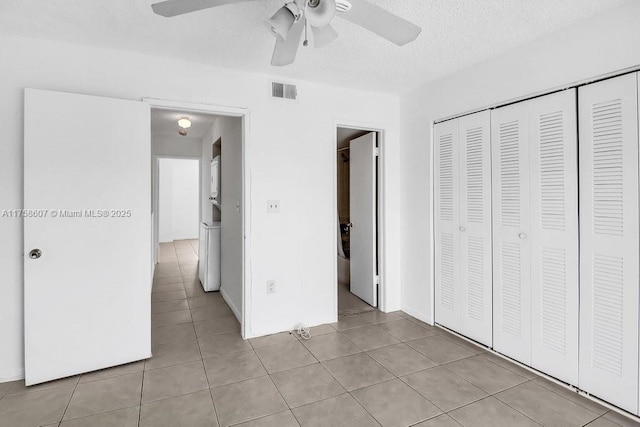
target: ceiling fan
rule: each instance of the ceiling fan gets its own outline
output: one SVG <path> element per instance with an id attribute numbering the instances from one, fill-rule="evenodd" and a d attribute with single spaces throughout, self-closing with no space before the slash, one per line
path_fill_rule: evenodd
<path id="1" fill-rule="evenodd" d="M 307 25 L 311 27 L 314 47 L 322 47 L 335 40 L 339 35 L 331 25 L 331 21 L 336 16 L 356 24 L 400 46 L 404 45 L 416 39 L 421 32 L 421 28 L 365 0 L 293 0 L 279 9 L 266 23 L 268 27 L 276 38 L 276 42 L 271 62 L 275 66 L 291 65 L 295 60 L 302 37 Z M 256 0 L 169 0 L 151 5 L 156 14 L 166 17 L 171 17 L 214 7 Z M 304 46 L 309 45 L 305 35 Z"/>

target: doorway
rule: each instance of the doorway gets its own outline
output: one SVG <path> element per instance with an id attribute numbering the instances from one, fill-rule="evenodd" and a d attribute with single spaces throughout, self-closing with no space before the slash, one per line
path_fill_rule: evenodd
<path id="1" fill-rule="evenodd" d="M 337 285 L 338 315 L 351 315 L 374 310 L 379 306 L 380 295 L 379 284 L 379 214 L 379 152 L 380 132 L 366 129 L 344 127 L 338 126 L 336 132 L 337 145 L 336 174 L 337 240 Z"/>
<path id="2" fill-rule="evenodd" d="M 151 141 L 153 178 L 152 205 L 155 263 L 154 293 L 156 299 L 168 298 L 168 295 L 155 295 L 173 290 L 166 283 L 174 280 L 166 277 L 174 274 L 180 281 L 175 297 L 186 298 L 186 304 L 157 304 L 159 309 L 164 310 L 166 306 L 190 310 L 192 319 L 222 319 L 231 326 L 243 324 L 244 244 L 244 120 L 242 116 L 221 114 L 213 111 L 204 111 L 205 106 L 171 106 L 164 104 L 158 107 L 151 106 Z M 172 204 L 169 215 L 166 204 Z"/>
<path id="3" fill-rule="evenodd" d="M 200 160 L 193 158 L 175 158 L 161 157 L 158 162 L 158 239 L 160 244 L 169 243 L 183 247 L 193 246 L 195 243 L 195 250 L 193 255 L 197 255 L 198 228 L 200 217 Z"/>

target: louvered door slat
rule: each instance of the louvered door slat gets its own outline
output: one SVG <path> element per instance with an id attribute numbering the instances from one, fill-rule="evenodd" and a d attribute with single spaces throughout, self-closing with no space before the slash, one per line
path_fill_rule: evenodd
<path id="1" fill-rule="evenodd" d="M 574 385 L 578 385 L 578 196 L 576 90 L 572 89 L 528 101 L 529 115 L 529 145 L 531 228 L 531 314 L 532 366 L 552 376 Z"/>
<path id="2" fill-rule="evenodd" d="M 631 74 L 582 87 L 579 91 L 580 145 L 580 346 L 579 387 L 592 394 L 634 413 L 638 412 L 638 265 L 639 261 L 638 192 L 638 84 L 635 75 Z"/>
<path id="3" fill-rule="evenodd" d="M 458 332 L 487 346 L 492 346 L 492 272 L 491 249 L 491 174 L 490 113 L 486 111 L 459 118 L 460 176 L 460 254 L 459 260 L 461 297 L 462 305 L 460 314 L 461 322 Z"/>
<path id="4" fill-rule="evenodd" d="M 437 124 L 434 129 L 434 178 L 435 210 L 435 316 L 436 322 L 457 331 L 460 324 L 459 316 L 461 308 L 460 301 L 459 254 L 459 174 L 458 123 L 457 119 Z"/>
<path id="5" fill-rule="evenodd" d="M 526 102 L 493 110 L 491 115 L 493 246 L 493 340 L 495 350 L 526 364 L 531 363 L 530 306 L 530 251 L 528 238 L 529 232 L 529 157 L 527 140 L 528 136 L 528 110 Z"/>

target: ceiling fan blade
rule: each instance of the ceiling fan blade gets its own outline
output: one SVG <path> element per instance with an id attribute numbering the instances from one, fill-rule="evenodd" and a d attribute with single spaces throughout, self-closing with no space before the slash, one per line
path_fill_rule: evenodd
<path id="1" fill-rule="evenodd" d="M 389 12 L 365 0 L 349 0 L 352 6 L 349 11 L 336 13 L 338 16 L 362 27 L 400 46 L 404 45 L 416 39 L 421 32 L 421 28 L 400 17 Z"/>
<path id="2" fill-rule="evenodd" d="M 276 36 L 276 43 L 271 61 L 271 65 L 276 66 L 283 66 L 292 64 L 295 60 L 302 36 L 304 28 L 304 20 L 301 19 L 293 25 L 288 34 L 286 40 Z"/>
<path id="3" fill-rule="evenodd" d="M 192 12 L 224 5 L 250 1 L 256 1 L 254 0 L 168 0 L 158 3 L 152 4 L 152 10 L 157 14 L 166 17 L 171 17 Z"/>
<path id="4" fill-rule="evenodd" d="M 313 35 L 314 47 L 319 48 L 327 45 L 333 41 L 338 38 L 338 34 L 330 24 L 322 27 L 316 27 L 312 26 L 311 28 Z"/>

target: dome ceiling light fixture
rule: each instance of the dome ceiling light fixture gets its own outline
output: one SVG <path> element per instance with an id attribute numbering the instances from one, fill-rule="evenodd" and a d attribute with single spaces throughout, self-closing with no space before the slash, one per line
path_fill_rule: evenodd
<path id="1" fill-rule="evenodd" d="M 336 16 L 360 26 L 399 46 L 405 45 L 416 39 L 422 31 L 420 27 L 366 0 L 294 0 L 287 3 L 275 12 L 265 23 L 276 40 L 271 62 L 272 66 L 285 66 L 294 63 L 304 34 L 304 46 L 308 45 L 306 34 L 307 25 L 311 27 L 314 47 L 319 48 L 327 45 L 339 37 L 331 23 Z M 168 0 L 151 5 L 153 12 L 164 17 L 171 17 L 210 8 L 256 0 Z"/>
<path id="2" fill-rule="evenodd" d="M 178 134 L 184 137 L 188 135 L 187 129 L 191 127 L 192 122 L 191 121 L 188 117 L 181 117 L 178 121 L 177 123 L 180 129 L 179 128 Z"/>
<path id="3" fill-rule="evenodd" d="M 183 117 L 178 120 L 178 126 L 183 129 L 187 129 L 190 128 L 192 123 L 190 119 L 186 117 Z"/>

